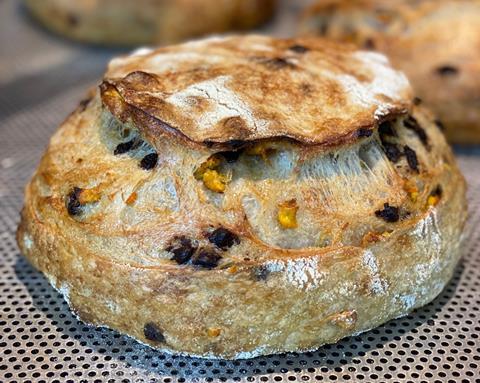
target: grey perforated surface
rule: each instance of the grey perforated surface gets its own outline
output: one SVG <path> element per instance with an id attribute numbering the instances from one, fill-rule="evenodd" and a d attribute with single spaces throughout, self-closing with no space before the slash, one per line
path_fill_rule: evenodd
<path id="1" fill-rule="evenodd" d="M 149 349 L 111 330 L 86 327 L 71 314 L 61 296 L 50 287 L 45 278 L 28 264 L 18 251 L 14 236 L 21 206 L 23 187 L 34 169 L 52 132 L 101 74 L 108 57 L 119 52 L 82 47 L 56 38 L 33 25 L 15 1 L 0 0 L 0 353 L 0 382 L 89 382 L 120 381 L 130 382 L 236 381 L 285 382 L 289 381 L 442 382 L 480 382 L 480 229 L 480 148 L 457 150 L 459 161 L 469 183 L 470 220 L 464 255 L 451 282 L 434 302 L 404 318 L 392 321 L 375 330 L 305 354 L 289 354 L 233 362 L 204 360 L 169 356 Z"/>

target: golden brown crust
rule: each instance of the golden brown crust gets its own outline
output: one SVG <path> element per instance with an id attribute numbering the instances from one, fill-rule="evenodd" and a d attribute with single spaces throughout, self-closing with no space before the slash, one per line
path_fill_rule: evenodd
<path id="1" fill-rule="evenodd" d="M 108 89 L 103 86 L 68 118 L 52 138 L 47 151 L 27 188 L 17 239 L 23 254 L 63 293 L 73 311 L 86 322 L 116 329 L 161 350 L 205 357 L 242 358 L 285 351 L 308 350 L 376 326 L 431 301 L 448 281 L 459 256 L 459 242 L 465 219 L 465 184 L 444 137 L 426 110 L 407 104 L 411 114 L 393 114 L 379 126 L 368 107 L 362 112 L 371 118 L 373 126 L 358 130 L 354 141 L 337 141 L 335 146 L 312 145 L 310 139 L 285 140 L 271 128 L 270 137 L 246 143 L 240 150 L 227 152 L 192 140 L 192 131 L 176 128 L 173 133 L 153 119 L 135 119 L 130 106 L 109 102 Z M 313 109 L 296 108 L 289 118 L 300 120 L 312 118 Z M 128 101 L 135 100 L 135 93 L 116 85 Z M 335 54 L 335 62 L 347 71 L 349 66 Z M 276 109 L 277 104 L 268 100 L 262 107 Z M 239 91 L 235 95 L 245 103 L 248 95 Z M 146 80 L 135 84 L 148 89 L 152 84 Z M 179 72 L 185 88 L 192 83 Z M 113 62 L 108 73 L 118 70 L 118 62 Z M 353 87 L 341 92 L 350 98 Z M 107 73 L 103 85 L 113 81 Z M 133 57 L 128 71 L 136 69 Z M 350 111 L 338 106 L 338 114 Z M 370 88 L 367 99 L 377 94 Z M 304 44 L 303 39 L 287 43 Z M 317 119 L 323 120 L 321 107 Z"/>
<path id="2" fill-rule="evenodd" d="M 412 99 L 411 90 L 403 74 L 392 70 L 383 56 L 373 53 L 356 51 L 351 47 L 335 44 L 322 39 L 276 40 L 262 35 L 230 38 L 216 38 L 159 49 L 149 53 L 117 59 L 111 63 L 102 87 L 102 100 L 117 117 L 124 121 L 132 118 L 152 131 L 177 132 L 196 143 L 233 145 L 255 140 L 284 137 L 308 144 L 333 145 L 356 140 L 358 129 L 370 129 L 386 116 L 407 111 Z M 152 117 L 158 122 L 152 130 Z"/>
<path id="3" fill-rule="evenodd" d="M 276 0 L 229 0 L 225 1 L 211 0 L 77 0 L 73 1 L 53 0 L 25 0 L 26 5 L 34 16 L 52 31 L 76 40 L 89 43 L 115 45 L 163 44 L 179 42 L 192 37 L 232 30 L 240 30 L 252 28 L 268 20 L 272 15 L 276 7 Z"/>
<path id="4" fill-rule="evenodd" d="M 315 32 L 334 39 L 353 42 L 369 49 L 373 48 L 387 54 L 395 66 L 405 71 L 412 83 L 416 93 L 437 115 L 445 125 L 447 136 L 451 142 L 465 144 L 480 143 L 480 70 L 478 50 L 473 47 L 480 47 L 480 2 L 476 0 L 425 0 L 419 1 L 405 0 L 399 1 L 377 0 L 331 0 L 319 2 L 306 11 L 303 22 L 303 32 Z"/>

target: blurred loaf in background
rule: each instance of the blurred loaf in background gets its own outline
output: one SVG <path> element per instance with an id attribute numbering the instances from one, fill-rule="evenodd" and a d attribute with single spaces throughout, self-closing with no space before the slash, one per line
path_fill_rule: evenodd
<path id="1" fill-rule="evenodd" d="M 76 40 L 95 44 L 128 46 L 143 44 L 168 44 L 207 34 L 252 28 L 268 20 L 275 8 L 276 0 L 25 0 L 27 7 L 36 18 L 50 30 Z"/>
<path id="2" fill-rule="evenodd" d="M 432 108 L 445 127 L 447 137 L 452 143 L 469 144 L 480 144 L 480 0 L 320 0 L 306 10 L 302 18 L 301 34 L 317 34 L 343 41 L 350 41 L 366 49 L 376 49 L 387 54 L 395 66 L 406 72 L 419 98 Z"/>

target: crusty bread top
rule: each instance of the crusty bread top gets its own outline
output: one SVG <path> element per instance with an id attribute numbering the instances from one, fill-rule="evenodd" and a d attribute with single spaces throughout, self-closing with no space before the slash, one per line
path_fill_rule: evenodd
<path id="1" fill-rule="evenodd" d="M 479 54 L 480 40 L 480 0 L 399 0 L 395 1 L 381 0 L 320 0 L 305 11 L 302 32 L 306 34 L 316 33 L 337 41 L 346 41 L 385 53 L 393 63 L 395 67 L 405 71 L 414 86 L 416 95 L 426 99 L 435 112 L 443 117 L 443 111 L 448 109 L 447 117 L 453 113 L 451 105 L 458 100 L 468 103 L 476 104 L 479 97 L 480 79 L 478 75 L 480 66 Z"/>
<path id="2" fill-rule="evenodd" d="M 410 80 L 415 92 L 444 124 L 447 136 L 452 143 L 475 144 L 480 138 L 480 18 L 480 0 L 317 0 L 312 6 L 306 8 L 299 30 L 301 34 L 318 35 L 338 41 L 347 41 L 363 47 L 385 53 L 391 61 L 393 66 L 405 72 Z"/>
<path id="3" fill-rule="evenodd" d="M 286 137 L 305 144 L 336 145 L 355 140 L 364 129 L 371 129 L 386 116 L 407 111 L 410 107 L 412 92 L 407 79 L 402 73 L 392 69 L 384 56 L 315 38 L 295 39 L 274 39 L 263 36 L 235 36 L 209 39 L 148 51 L 144 51 L 112 61 L 101 85 L 102 101 L 116 117 L 124 122 L 131 119 L 145 135 L 152 137 L 166 134 L 179 137 L 190 143 L 231 147 L 248 141 Z"/>

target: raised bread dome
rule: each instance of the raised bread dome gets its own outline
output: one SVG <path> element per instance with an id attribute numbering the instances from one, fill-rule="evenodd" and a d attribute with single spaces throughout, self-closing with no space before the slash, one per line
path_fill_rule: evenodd
<path id="1" fill-rule="evenodd" d="M 459 257 L 459 242 L 466 216 L 465 185 L 448 145 L 429 112 L 413 104 L 410 87 L 402 74 L 391 69 L 384 56 L 317 39 L 281 40 L 257 36 L 210 39 L 136 54 L 113 60 L 99 88 L 72 113 L 52 138 L 49 147 L 26 190 L 25 203 L 17 239 L 24 254 L 66 298 L 73 311 L 86 323 L 113 328 L 153 347 L 174 353 L 204 357 L 245 358 L 287 351 L 310 350 L 352 334 L 364 331 L 431 301 L 445 286 Z"/>
<path id="2" fill-rule="evenodd" d="M 49 29 L 66 37 L 88 43 L 114 45 L 165 44 L 181 41 L 196 36 L 232 30 L 239 30 L 252 28 L 268 20 L 274 12 L 277 0 L 113 0 L 25 0 L 25 4 L 33 16 Z"/>
<path id="3" fill-rule="evenodd" d="M 480 0 L 319 0 L 306 11 L 303 19 L 302 32 L 317 34 L 340 41 L 352 42 L 366 49 L 373 49 L 386 53 L 393 65 L 406 73 L 414 87 L 415 92 L 438 117 L 446 129 L 446 136 L 451 142 L 465 144 L 480 144 L 480 52 Z"/>

